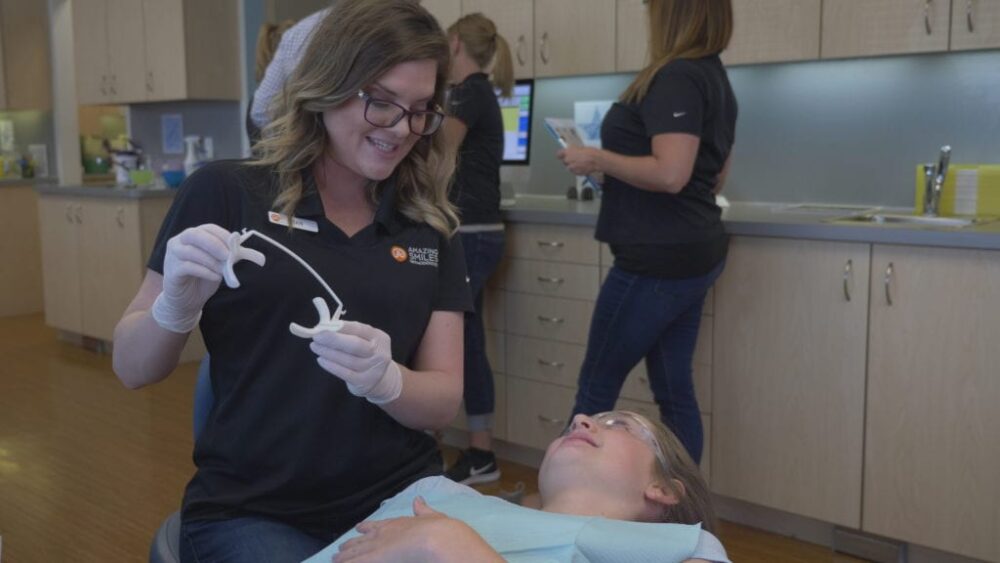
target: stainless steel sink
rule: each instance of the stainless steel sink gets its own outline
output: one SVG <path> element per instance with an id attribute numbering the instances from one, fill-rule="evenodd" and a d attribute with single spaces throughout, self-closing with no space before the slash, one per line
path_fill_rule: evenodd
<path id="1" fill-rule="evenodd" d="M 916 215 L 881 213 L 863 213 L 834 219 L 830 222 L 841 223 L 878 225 L 894 226 L 915 226 L 949 228 L 963 228 L 989 222 L 995 219 L 991 217 L 936 217 Z"/>

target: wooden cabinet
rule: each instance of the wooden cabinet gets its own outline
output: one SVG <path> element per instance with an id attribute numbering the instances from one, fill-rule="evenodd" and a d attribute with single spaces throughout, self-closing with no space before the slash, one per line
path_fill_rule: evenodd
<path id="1" fill-rule="evenodd" d="M 821 0 L 741 0 L 733 3 L 734 29 L 729 47 L 722 55 L 723 62 L 728 65 L 819 59 L 820 52 Z"/>
<path id="2" fill-rule="evenodd" d="M 534 33 L 533 0 L 505 0 L 501 3 L 494 0 L 462 0 L 462 14 L 480 12 L 490 18 L 496 25 L 499 33 L 508 41 L 512 54 L 515 78 L 529 78 L 534 76 Z"/>
<path id="3" fill-rule="evenodd" d="M 823 58 L 836 58 L 942 51 L 948 50 L 950 25 L 950 2 L 943 0 L 836 0 L 823 2 L 821 54 Z"/>
<path id="4" fill-rule="evenodd" d="M 73 7 L 76 76 L 79 103 L 84 104 L 126 103 L 188 99 L 240 99 L 237 5 L 235 0 L 221 0 L 210 2 L 190 0 L 76 0 Z"/>
<path id="5" fill-rule="evenodd" d="M 951 50 L 963 50 L 1000 48 L 1000 2 L 993 0 L 952 0 L 951 32 L 950 45 Z"/>
<path id="6" fill-rule="evenodd" d="M 446 31 L 448 27 L 457 21 L 462 13 L 462 0 L 422 0 L 421 5 L 429 11 L 438 21 L 440 26 Z"/>
<path id="7" fill-rule="evenodd" d="M 615 3 L 607 0 L 534 0 L 535 58 L 535 75 L 541 77 L 609 73 L 615 71 Z"/>
<path id="8" fill-rule="evenodd" d="M 13 186 L 0 186 L 0 265 L 0 317 L 29 314 L 42 311 L 42 275 L 40 245 L 38 224 L 37 197 L 31 185 Z"/>
<path id="9" fill-rule="evenodd" d="M 35 0 L 0 0 L 0 110 L 48 110 L 51 106 L 51 76 L 49 35 L 49 22 L 46 3 Z"/>
<path id="10" fill-rule="evenodd" d="M 1000 511 L 1000 408 L 1000 347 L 996 346 L 1000 327 L 1000 252 L 875 245 L 872 258 L 867 419 L 865 454 L 863 530 L 983 560 L 1000 561 Z"/>
<path id="11" fill-rule="evenodd" d="M 616 0 L 616 54 L 615 69 L 619 72 L 638 71 L 648 64 L 649 50 L 649 37 L 648 6 L 644 0 Z"/>
<path id="12" fill-rule="evenodd" d="M 720 494 L 850 527 L 860 527 L 862 458 L 865 393 L 865 360 L 867 337 L 869 244 L 733 237 L 726 268 L 716 286 L 714 306 L 714 345 L 712 395 L 713 459 L 712 489 Z"/>

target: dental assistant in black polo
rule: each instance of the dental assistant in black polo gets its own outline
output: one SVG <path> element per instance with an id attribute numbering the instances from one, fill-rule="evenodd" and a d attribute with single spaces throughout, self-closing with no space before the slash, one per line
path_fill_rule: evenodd
<path id="1" fill-rule="evenodd" d="M 448 42 L 433 17 L 417 4 L 387 0 L 338 3 L 319 26 L 289 87 L 288 110 L 266 130 L 252 161 L 223 161 L 204 166 L 184 183 L 161 229 L 143 284 L 115 331 L 114 368 L 120 379 L 132 389 L 155 383 L 173 371 L 190 330 L 199 325 L 210 355 L 215 404 L 195 445 L 196 472 L 184 495 L 181 531 L 181 561 L 214 561 L 220 553 L 239 553 L 242 561 L 301 561 L 374 511 L 381 502 L 422 477 L 442 473 L 435 440 L 424 431 L 446 426 L 455 417 L 461 400 L 463 314 L 472 308 L 456 216 L 447 199 L 447 181 L 453 169 L 437 136 L 448 66 Z M 324 318 L 314 300 L 333 312 L 331 326 L 343 320 L 343 327 L 312 334 L 289 330 L 292 323 L 310 329 Z"/>

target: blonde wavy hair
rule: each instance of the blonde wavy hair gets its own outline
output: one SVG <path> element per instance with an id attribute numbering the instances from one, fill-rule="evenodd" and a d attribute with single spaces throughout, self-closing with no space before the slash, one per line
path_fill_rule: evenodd
<path id="1" fill-rule="evenodd" d="M 501 90 L 501 94 L 506 97 L 510 97 L 514 82 L 514 74 L 512 56 L 509 45 L 505 38 L 499 34 L 494 22 L 479 12 L 465 15 L 450 26 L 447 31 L 449 36 L 457 36 L 464 46 L 471 59 L 480 67 L 484 69 L 490 69 L 492 83 Z"/>
<path id="2" fill-rule="evenodd" d="M 727 48 L 732 35 L 733 25 L 732 0 L 648 0 L 650 63 L 640 71 L 621 97 L 621 101 L 635 104 L 644 98 L 657 72 L 669 62 L 679 59 L 694 59 L 720 53 Z"/>
<path id="3" fill-rule="evenodd" d="M 339 0 L 318 25 L 297 67 L 274 103 L 276 119 L 264 127 L 260 140 L 254 147 L 253 165 L 274 167 L 278 189 L 273 206 L 287 216 L 292 216 L 304 193 L 303 175 L 324 155 L 330 144 L 322 113 L 346 103 L 399 63 L 430 59 L 437 63 L 435 90 L 430 106 L 443 106 L 450 61 L 448 40 L 435 18 L 417 2 L 394 0 Z M 454 158 L 446 153 L 443 136 L 437 134 L 420 138 L 386 181 L 371 183 L 369 196 L 377 205 L 385 182 L 395 181 L 397 210 L 409 219 L 427 224 L 446 236 L 451 236 L 457 229 L 459 221 L 454 207 L 448 200 L 447 191 L 455 166 Z"/>

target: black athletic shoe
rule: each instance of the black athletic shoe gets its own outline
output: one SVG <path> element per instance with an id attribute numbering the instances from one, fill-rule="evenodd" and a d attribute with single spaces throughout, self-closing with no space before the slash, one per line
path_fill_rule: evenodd
<path id="1" fill-rule="evenodd" d="M 497 481 L 500 477 L 500 471 L 493 452 L 471 448 L 462 452 L 454 465 L 446 472 L 446 476 L 454 481 L 467 485 Z"/>

